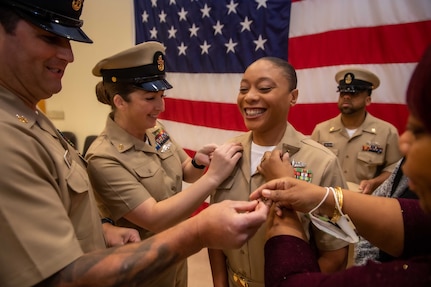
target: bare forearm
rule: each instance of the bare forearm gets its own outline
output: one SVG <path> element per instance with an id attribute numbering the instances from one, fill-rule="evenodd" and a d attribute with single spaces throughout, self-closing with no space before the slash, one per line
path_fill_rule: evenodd
<path id="1" fill-rule="evenodd" d="M 373 244 L 390 254 L 396 256 L 402 253 L 404 241 L 404 229 L 401 209 L 397 200 L 388 198 L 384 198 L 372 196 L 366 196 L 359 193 L 343 190 L 344 197 L 343 212 L 349 215 L 349 216 L 354 223 L 359 233 Z M 325 203 L 323 214 L 332 215 L 334 210 L 334 204 L 333 197 L 330 195 Z"/>
<path id="2" fill-rule="evenodd" d="M 130 244 L 120 247 L 103 250 L 86 254 L 82 256 L 46 280 L 40 283 L 39 286 L 132 286 L 145 284 L 157 279 L 157 275 L 161 274 L 165 269 L 195 253 L 201 249 L 202 245 L 199 238 L 197 229 L 193 219 L 186 222 L 142 242 Z"/>

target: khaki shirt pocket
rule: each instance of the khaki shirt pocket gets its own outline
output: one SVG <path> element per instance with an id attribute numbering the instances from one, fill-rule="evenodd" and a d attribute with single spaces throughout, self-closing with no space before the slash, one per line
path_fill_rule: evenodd
<path id="1" fill-rule="evenodd" d="M 358 161 L 358 165 L 356 169 L 356 171 L 358 178 L 363 179 L 370 179 L 374 177 L 379 166 L 380 167 L 384 162 L 384 154 L 379 154 L 367 151 L 362 151 L 360 152 L 359 152 L 357 157 Z"/>
<path id="2" fill-rule="evenodd" d="M 86 170 L 74 161 L 72 161 L 69 171 L 66 177 L 67 186 L 70 197 L 70 201 L 68 210 L 69 216 L 74 226 L 76 235 L 79 240 L 81 240 L 91 235 L 93 230 L 91 220 L 94 201 L 91 200 L 89 192 L 90 190 L 90 182 Z"/>

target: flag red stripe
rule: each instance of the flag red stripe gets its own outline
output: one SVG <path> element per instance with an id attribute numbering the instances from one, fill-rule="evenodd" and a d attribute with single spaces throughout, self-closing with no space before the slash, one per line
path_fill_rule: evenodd
<path id="1" fill-rule="evenodd" d="M 199 126 L 203 126 L 227 130 L 246 131 L 241 114 L 239 112 L 236 104 L 232 104 L 212 102 L 203 102 L 186 100 L 180 99 L 166 98 L 165 101 L 166 108 L 159 118 Z"/>
<path id="2" fill-rule="evenodd" d="M 402 63 L 417 62 L 425 49 L 431 42 L 431 37 L 429 37 L 429 31 L 431 31 L 431 21 L 420 22 L 372 27 L 353 28 L 297 37 L 289 39 L 288 59 L 296 69 L 301 69 L 327 66 L 348 64 L 389 63 Z M 358 43 L 353 46 L 348 43 Z"/>
<path id="3" fill-rule="evenodd" d="M 178 99 L 166 98 L 166 110 L 161 114 L 160 118 L 162 119 L 194 125 L 227 130 L 246 131 L 241 114 L 235 104 L 226 104 L 211 102 L 201 102 Z M 304 134 L 311 134 L 316 124 L 335 116 L 339 113 L 336 103 L 319 103 L 311 104 L 299 104 L 292 108 L 289 114 L 289 122 Z M 400 133 L 404 131 L 408 112 L 406 105 L 402 104 L 374 103 L 366 108 L 371 113 L 382 119 L 391 123 L 398 129 Z"/>
<path id="4" fill-rule="evenodd" d="M 339 114 L 339 111 L 336 103 L 321 103 L 319 104 L 298 104 L 291 109 L 289 115 L 289 122 L 298 130 L 307 135 L 311 134 L 316 124 L 322 122 Z M 373 103 L 366 109 L 373 115 L 394 125 L 398 130 L 401 134 L 405 129 L 408 113 L 407 105 L 401 104 Z"/>

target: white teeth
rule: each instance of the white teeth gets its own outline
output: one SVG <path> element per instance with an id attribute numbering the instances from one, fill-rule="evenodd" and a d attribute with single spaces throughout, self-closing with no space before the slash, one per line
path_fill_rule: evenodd
<path id="1" fill-rule="evenodd" d="M 262 109 L 245 109 L 245 111 L 246 115 L 251 116 L 253 116 L 261 114 L 266 110 Z"/>

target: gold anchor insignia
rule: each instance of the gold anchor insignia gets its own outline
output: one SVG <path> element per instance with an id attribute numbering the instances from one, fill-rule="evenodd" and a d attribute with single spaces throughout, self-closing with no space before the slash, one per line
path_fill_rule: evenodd
<path id="1" fill-rule="evenodd" d="M 24 116 L 16 114 L 16 116 L 20 122 L 24 123 L 28 123 L 28 119 Z"/>
<path id="2" fill-rule="evenodd" d="M 347 84 L 351 84 L 353 79 L 352 80 L 352 76 L 350 73 L 346 75 L 345 79 L 345 83 Z"/>
<path id="3" fill-rule="evenodd" d="M 123 150 L 124 149 L 124 145 L 123 144 L 119 144 L 118 146 L 119 150 Z"/>
<path id="4" fill-rule="evenodd" d="M 83 0 L 73 0 L 72 3 L 72 9 L 76 11 L 79 11 L 81 9 L 83 2 Z"/>
<path id="5" fill-rule="evenodd" d="M 164 61 L 162 55 L 159 55 L 157 59 L 157 66 L 159 71 L 163 71 L 164 69 Z"/>

